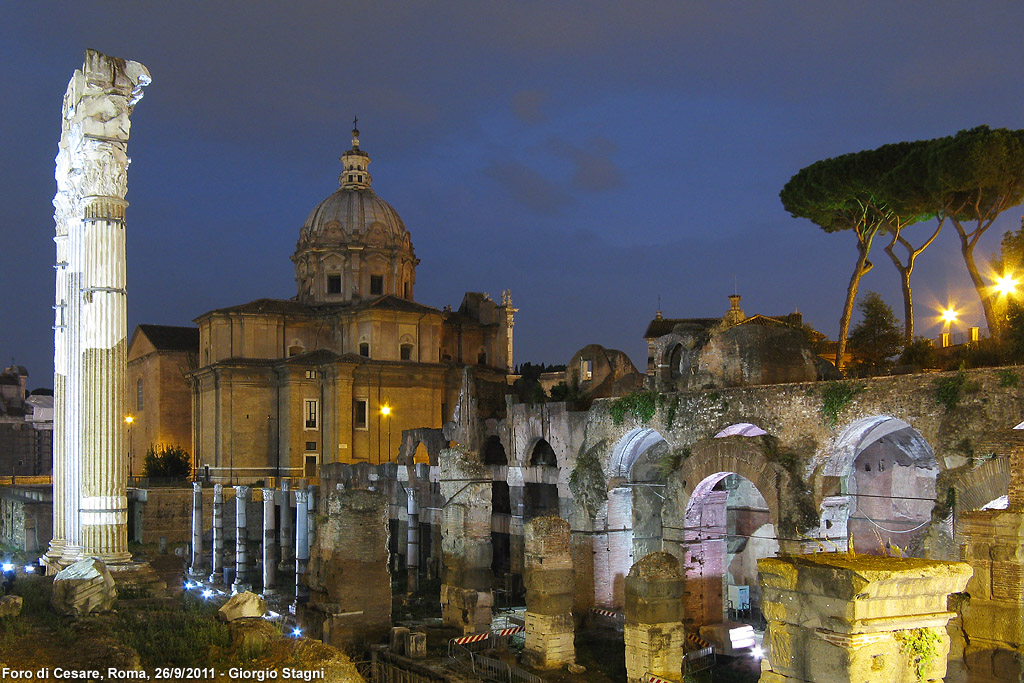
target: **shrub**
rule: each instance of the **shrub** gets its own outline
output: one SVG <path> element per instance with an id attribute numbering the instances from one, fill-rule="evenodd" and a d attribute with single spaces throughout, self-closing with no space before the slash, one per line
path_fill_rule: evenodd
<path id="1" fill-rule="evenodd" d="M 189 454 L 184 448 L 174 445 L 162 445 L 158 446 L 150 446 L 145 455 L 144 468 L 144 476 L 155 478 L 186 479 L 191 473 L 191 458 Z"/>

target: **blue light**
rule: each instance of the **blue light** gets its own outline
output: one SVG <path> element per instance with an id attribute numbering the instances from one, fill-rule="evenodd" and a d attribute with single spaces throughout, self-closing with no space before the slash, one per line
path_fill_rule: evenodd
<path id="1" fill-rule="evenodd" d="M 26 565 L 23 570 L 27 573 L 34 573 L 35 567 L 32 565 Z"/>
<path id="2" fill-rule="evenodd" d="M 11 563 L 3 563 L 2 568 L 3 571 L 6 572 L 13 571 L 15 566 Z"/>
<path id="3" fill-rule="evenodd" d="M 208 599 L 213 595 L 213 591 L 209 589 L 207 589 L 203 591 L 202 595 L 204 599 Z"/>
<path id="4" fill-rule="evenodd" d="M 295 638 L 301 636 L 302 631 L 299 627 L 295 627 L 293 630 L 292 634 Z"/>

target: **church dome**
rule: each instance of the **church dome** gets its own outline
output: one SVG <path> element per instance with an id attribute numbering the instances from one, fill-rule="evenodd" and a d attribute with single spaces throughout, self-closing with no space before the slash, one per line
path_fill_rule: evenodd
<path id="1" fill-rule="evenodd" d="M 314 207 L 304 224 L 292 260 L 295 264 L 299 300 L 311 303 L 331 303 L 365 299 L 388 294 L 412 300 L 412 289 L 417 264 L 409 233 L 396 210 L 371 189 L 372 179 L 368 171 L 370 156 L 359 148 L 358 129 L 353 129 L 352 148 L 340 157 L 343 167 L 339 179 L 340 188 Z"/>

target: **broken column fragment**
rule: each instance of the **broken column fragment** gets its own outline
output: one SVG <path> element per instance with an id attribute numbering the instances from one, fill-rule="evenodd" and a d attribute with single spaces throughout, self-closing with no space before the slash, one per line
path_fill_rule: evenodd
<path id="1" fill-rule="evenodd" d="M 767 656 L 760 679 L 761 683 L 784 683 L 802 681 L 828 681 L 838 683 L 858 681 L 941 681 L 945 675 L 950 641 L 945 625 L 954 615 L 946 610 L 948 594 L 962 592 L 972 572 L 967 564 L 919 559 L 828 553 L 821 554 L 760 559 L 758 565 L 763 592 L 762 609 L 769 625 L 764 644 Z"/>
<path id="2" fill-rule="evenodd" d="M 351 489 L 333 493 L 326 499 L 327 515 L 319 524 L 305 579 L 309 592 L 309 601 L 300 611 L 299 617 L 308 634 L 336 646 L 368 641 L 378 641 L 387 636 L 391 627 L 391 576 L 388 570 L 388 551 L 387 500 L 384 493 L 362 489 Z"/>
<path id="3" fill-rule="evenodd" d="M 574 583 L 568 522 L 560 518 L 547 516 L 533 519 L 525 525 L 524 581 L 526 588 L 526 641 L 523 655 L 525 663 L 538 668 L 560 668 L 575 661 L 575 636 L 572 612 Z"/>
<path id="4" fill-rule="evenodd" d="M 440 597 L 444 624 L 458 628 L 464 635 L 490 630 L 493 601 L 492 587 L 493 583 L 491 533 L 491 474 L 489 469 L 481 464 L 462 448 L 443 449 L 439 455 L 441 493 L 446 501 L 442 513 L 442 581 Z"/>
<path id="5" fill-rule="evenodd" d="M 627 676 L 630 683 L 643 681 L 646 674 L 678 680 L 681 676 L 684 639 L 683 614 L 683 576 L 677 557 L 665 552 L 653 552 L 633 565 L 625 579 L 625 628 L 624 632 Z"/>

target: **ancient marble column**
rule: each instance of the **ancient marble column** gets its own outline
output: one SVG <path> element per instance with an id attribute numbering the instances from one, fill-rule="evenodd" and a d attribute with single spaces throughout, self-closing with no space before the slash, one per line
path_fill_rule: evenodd
<path id="1" fill-rule="evenodd" d="M 308 532 L 308 517 L 306 513 L 307 499 L 307 490 L 298 488 L 295 492 L 297 514 L 296 518 L 295 535 L 296 542 L 295 549 L 295 602 L 299 604 L 304 603 L 308 600 L 309 592 L 304 577 L 309 557 Z"/>
<path id="2" fill-rule="evenodd" d="M 553 516 L 531 519 L 525 526 L 524 580 L 526 588 L 526 640 L 523 654 L 524 662 L 538 668 L 561 668 L 575 661 L 575 626 L 572 614 L 574 584 L 569 525 L 567 521 Z"/>
<path id="3" fill-rule="evenodd" d="M 193 482 L 192 529 L 192 559 L 189 573 L 193 576 L 201 576 L 205 570 L 205 564 L 203 550 L 203 519 L 202 486 L 200 482 Z"/>
<path id="4" fill-rule="evenodd" d="M 312 548 L 315 543 L 317 531 L 316 522 L 316 511 L 318 487 L 314 485 L 306 485 L 307 499 L 306 509 L 307 521 L 308 547 Z"/>
<path id="5" fill-rule="evenodd" d="M 127 548 L 127 460 L 123 445 L 127 330 L 125 276 L 125 220 L 130 114 L 151 79 L 144 65 L 86 50 L 84 66 L 74 74 L 65 93 L 61 140 L 56 161 L 57 194 L 54 199 L 56 229 L 55 356 L 54 535 L 47 556 L 51 571 L 90 555 L 110 564 L 125 564 L 132 558 Z"/>
<path id="6" fill-rule="evenodd" d="M 665 552 L 655 552 L 649 554 L 632 566 L 624 581 L 625 587 L 624 601 L 625 621 L 624 635 L 627 676 L 631 683 L 643 682 L 645 673 L 676 680 L 681 678 L 684 639 L 683 614 L 683 575 L 677 557 Z"/>
<path id="7" fill-rule="evenodd" d="M 870 681 L 943 681 L 951 642 L 946 627 L 953 613 L 946 610 L 949 594 L 962 592 L 973 572 L 968 564 L 919 559 L 828 553 L 759 559 L 759 579 L 762 586 L 762 610 L 769 623 L 764 645 L 767 659 L 762 665 L 761 683 L 820 681 L 839 683 Z"/>
<path id="8" fill-rule="evenodd" d="M 223 576 L 222 559 L 224 544 L 223 515 L 223 484 L 214 484 L 212 515 L 212 546 L 210 583 L 219 584 L 223 582 Z"/>
<path id="9" fill-rule="evenodd" d="M 406 488 L 408 521 L 406 558 L 407 564 L 407 593 L 411 595 L 418 591 L 419 568 L 419 509 L 416 497 L 416 491 L 414 487 Z"/>
<path id="10" fill-rule="evenodd" d="M 275 516 L 276 512 L 275 499 L 275 490 L 271 488 L 262 488 L 263 504 L 263 595 L 276 593 L 276 532 Z"/>
<path id="11" fill-rule="evenodd" d="M 251 486 L 235 486 L 236 529 L 235 542 L 235 580 L 232 586 L 232 593 L 242 593 L 250 590 L 251 586 L 248 581 L 248 567 L 249 563 L 247 543 L 248 539 L 247 528 L 247 508 L 251 495 Z"/>
<path id="12" fill-rule="evenodd" d="M 291 511 L 291 488 L 290 481 L 286 479 L 281 481 L 280 526 L 280 569 L 285 572 L 291 571 L 294 557 L 295 542 L 293 534 L 293 525 Z"/>

